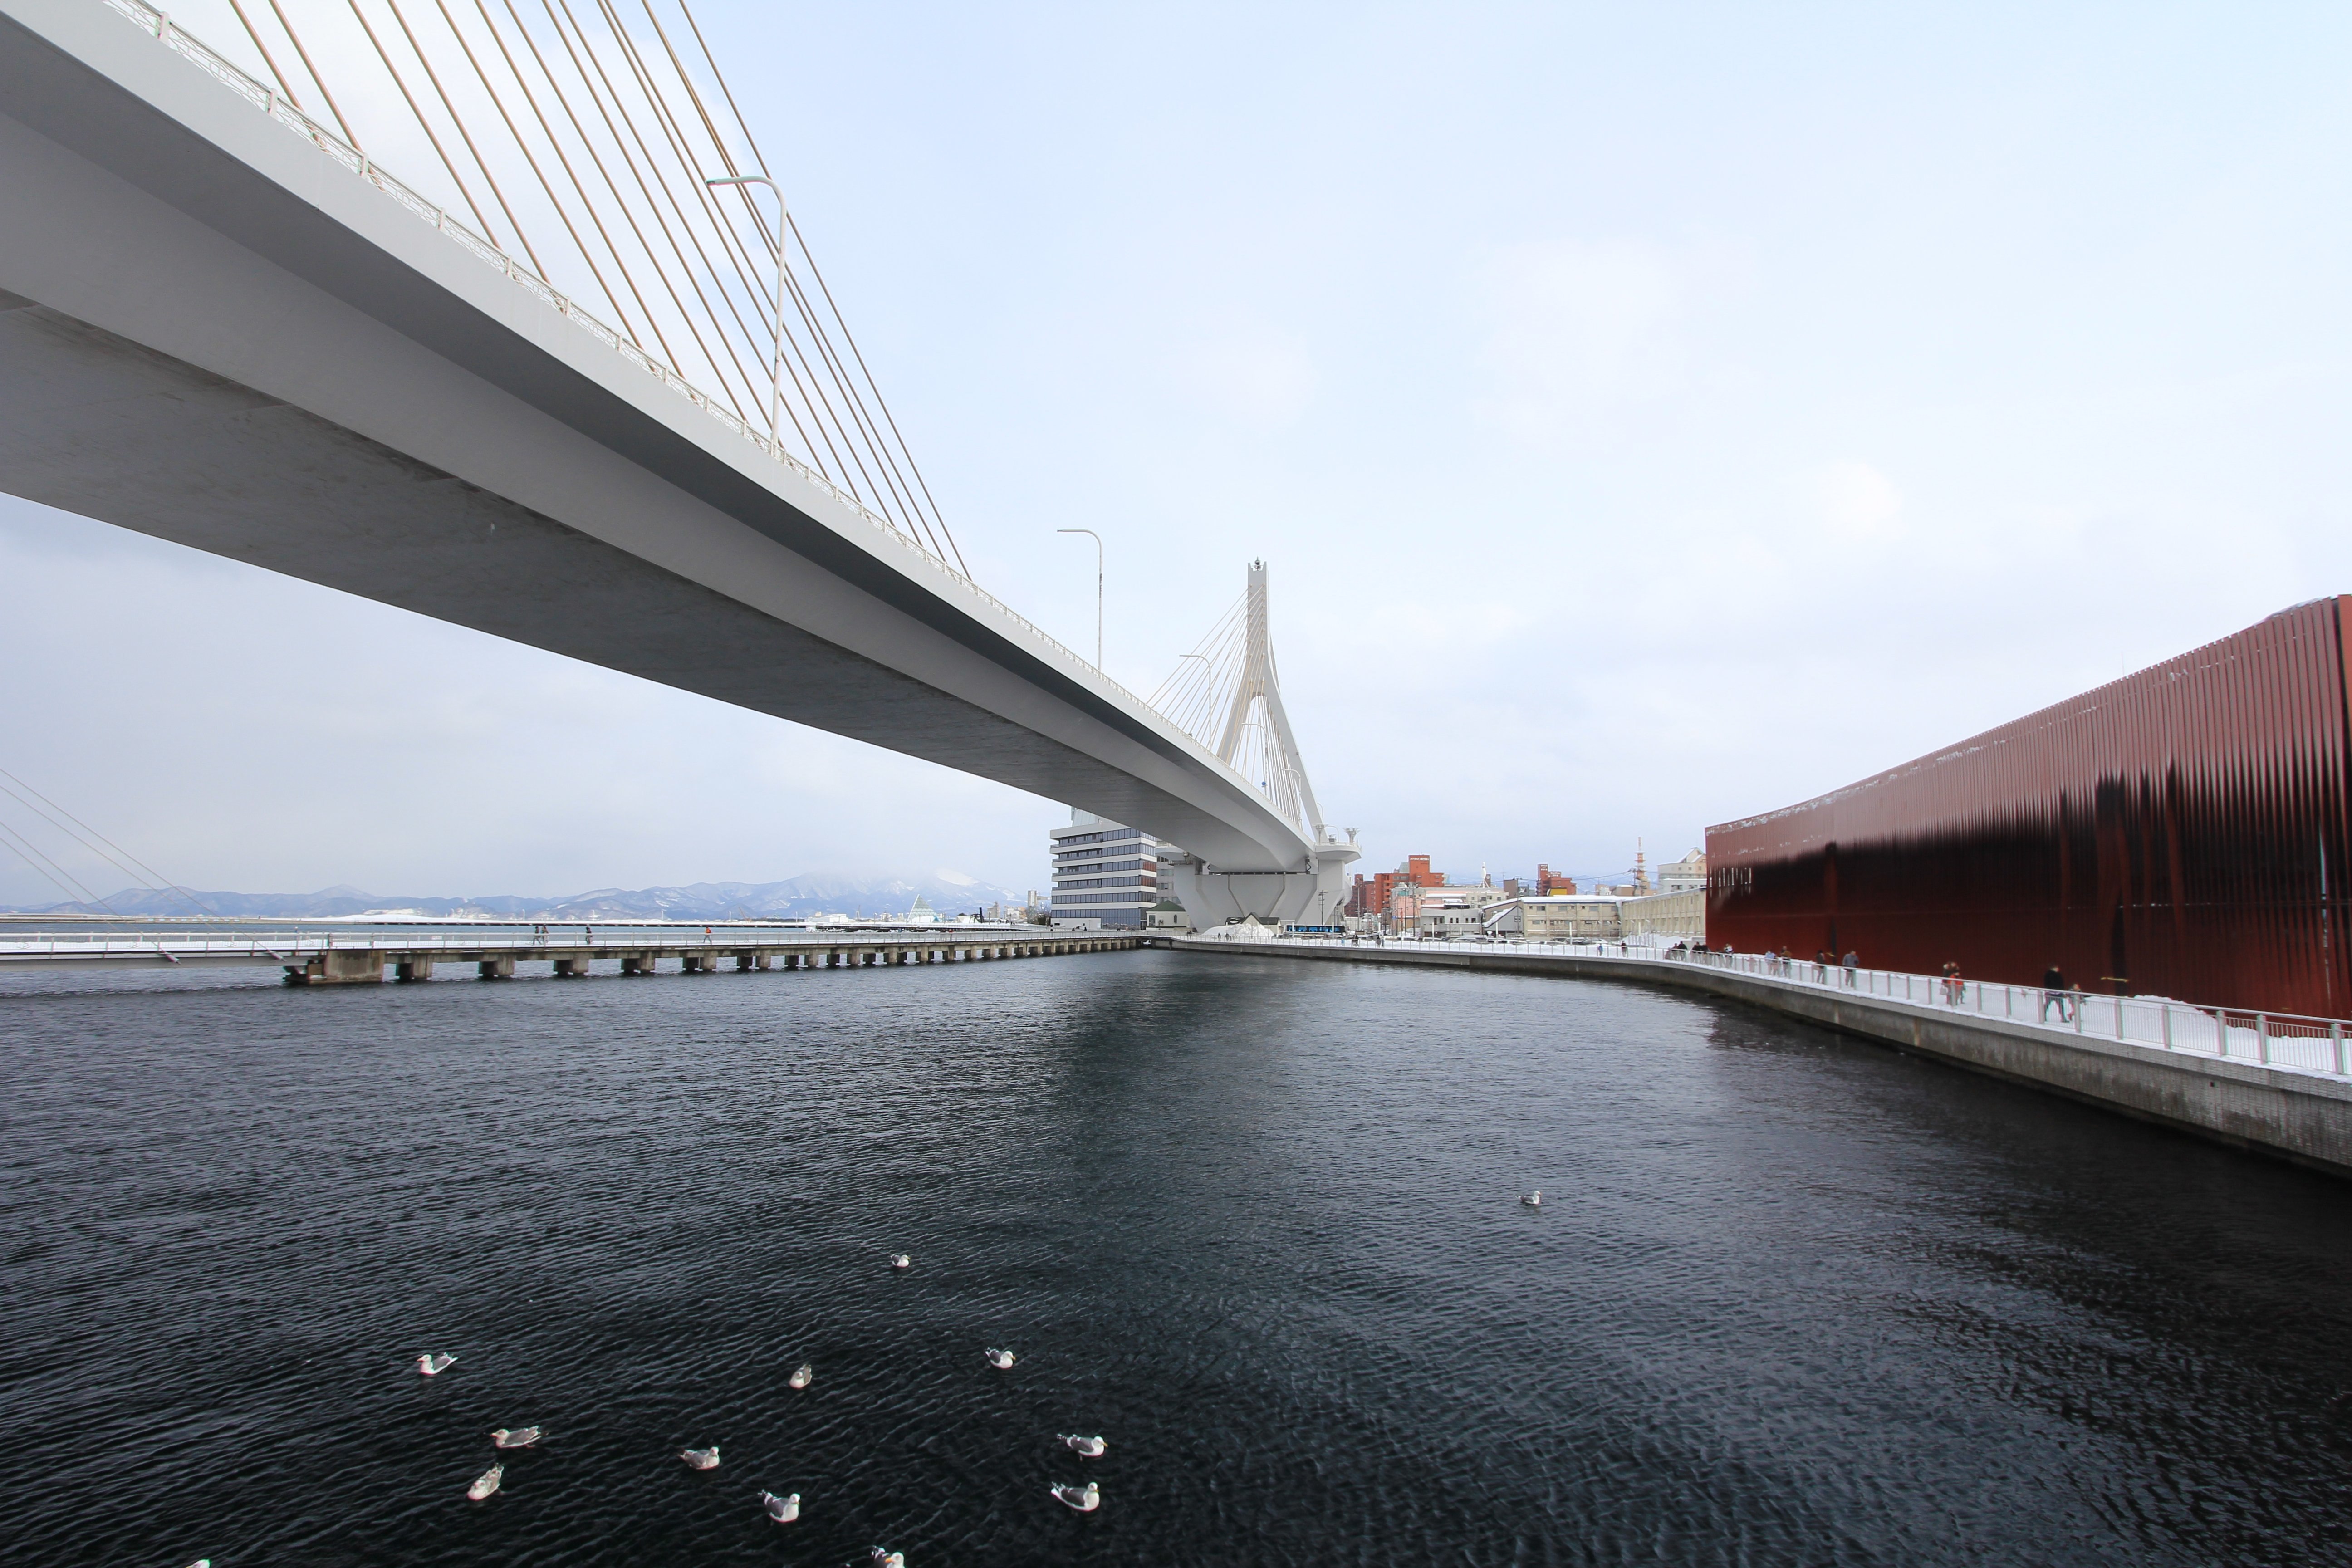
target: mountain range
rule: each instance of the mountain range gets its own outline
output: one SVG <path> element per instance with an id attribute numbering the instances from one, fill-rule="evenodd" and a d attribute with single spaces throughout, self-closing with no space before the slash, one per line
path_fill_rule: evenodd
<path id="1" fill-rule="evenodd" d="M 696 920 L 806 918 L 824 913 L 904 915 L 919 895 L 944 917 L 993 904 L 1023 902 L 1026 895 L 948 872 L 927 878 L 869 879 L 814 874 L 765 883 L 728 881 L 632 889 L 603 889 L 561 897 L 518 896 L 436 897 L 378 894 L 342 885 L 307 893 L 247 893 L 188 889 L 186 894 L 211 914 L 259 918 L 320 919 L 399 912 L 426 916 L 466 916 L 563 922 L 642 919 Z M 184 917 L 194 913 L 180 897 L 135 888 L 108 897 L 104 908 L 77 901 L 38 906 L 0 906 L 5 912 Z"/>

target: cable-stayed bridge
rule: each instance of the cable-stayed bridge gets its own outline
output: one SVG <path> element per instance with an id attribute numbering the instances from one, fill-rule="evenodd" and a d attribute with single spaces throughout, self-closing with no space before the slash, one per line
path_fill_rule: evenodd
<path id="1" fill-rule="evenodd" d="M 1188 903 L 1199 915 L 1328 920 L 1351 849 L 1321 823 L 1274 680 L 1264 568 L 1254 567 L 1241 631 L 1182 661 L 1161 712 L 973 583 L 943 518 L 782 203 L 691 16 L 541 0 L 540 20 L 507 0 L 345 0 L 348 16 L 320 0 L 233 3 L 256 72 L 138 0 L 0 0 L 0 488 L 28 499 L 961 769 L 1140 827 L 1190 851 Z M 439 169 L 388 171 L 379 156 L 421 150 Z"/>

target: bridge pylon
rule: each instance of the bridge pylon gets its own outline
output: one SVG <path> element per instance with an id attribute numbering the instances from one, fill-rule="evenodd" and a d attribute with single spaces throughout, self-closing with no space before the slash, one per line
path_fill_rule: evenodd
<path id="1" fill-rule="evenodd" d="M 1222 714 L 1214 750 L 1219 760 L 1256 784 L 1275 807 L 1300 827 L 1309 843 L 1298 866 L 1279 871 L 1225 871 L 1189 853 L 1161 858 L 1163 883 L 1184 906 L 1195 929 L 1254 917 L 1265 923 L 1338 925 L 1346 899 L 1345 867 L 1360 855 L 1352 843 L 1341 843 L 1324 822 L 1281 696 L 1271 641 L 1267 565 L 1256 560 L 1249 567 L 1238 651 L 1229 697 L 1218 679 L 1209 683 Z"/>

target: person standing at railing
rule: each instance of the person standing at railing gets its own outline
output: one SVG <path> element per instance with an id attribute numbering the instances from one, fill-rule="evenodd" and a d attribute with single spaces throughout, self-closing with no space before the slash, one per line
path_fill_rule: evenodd
<path id="1" fill-rule="evenodd" d="M 2042 981 L 2043 992 L 2040 1021 L 2047 1022 L 2052 1005 L 2057 1006 L 2061 1022 L 2072 1022 L 2072 1002 L 2070 987 L 2059 967 L 2053 962 L 2046 970 Z"/>
<path id="2" fill-rule="evenodd" d="M 1850 948 L 1843 956 L 1842 965 L 1843 971 L 1843 983 L 1845 988 L 1852 989 L 1857 985 L 1859 964 L 1857 952 Z"/>
<path id="3" fill-rule="evenodd" d="M 1960 1005 L 1965 985 L 1957 961 L 1948 961 L 1942 967 L 1942 984 L 1947 1004 L 1957 1008 Z"/>
<path id="4" fill-rule="evenodd" d="M 1834 961 L 1833 956 L 1828 949 L 1824 948 L 1817 951 L 1813 965 L 1814 971 L 1813 978 L 1816 984 L 1826 984 L 1828 976 L 1828 969 Z"/>

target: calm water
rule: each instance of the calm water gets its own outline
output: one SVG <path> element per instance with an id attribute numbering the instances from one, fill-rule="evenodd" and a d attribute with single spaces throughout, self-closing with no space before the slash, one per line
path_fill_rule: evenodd
<path id="1" fill-rule="evenodd" d="M 919 1568 L 954 1563 L 2341 1563 L 2352 1548 L 2352 1187 L 1729 1005 L 1580 983 L 1150 952 L 910 970 L 282 991 L 257 971 L 134 982 L 21 981 L 0 1002 L 0 1399 L 5 1555 L 39 1564 L 844 1563 L 885 1542 Z M 485 1504 L 462 1494 L 492 1457 L 487 1428 L 532 1422 L 551 1430 Z M 1105 1504 L 1080 1517 L 1047 1498 L 1048 1482 L 1095 1478 Z M 774 1527 L 754 1500 L 761 1487 L 803 1494 L 803 1521 Z M 1055 1437 L 1100 1431 L 1110 1454 L 1081 1462 Z M 691 1473 L 674 1452 L 713 1442 L 723 1466 Z M 425 1349 L 459 1357 L 434 1381 L 409 1368 Z"/>

